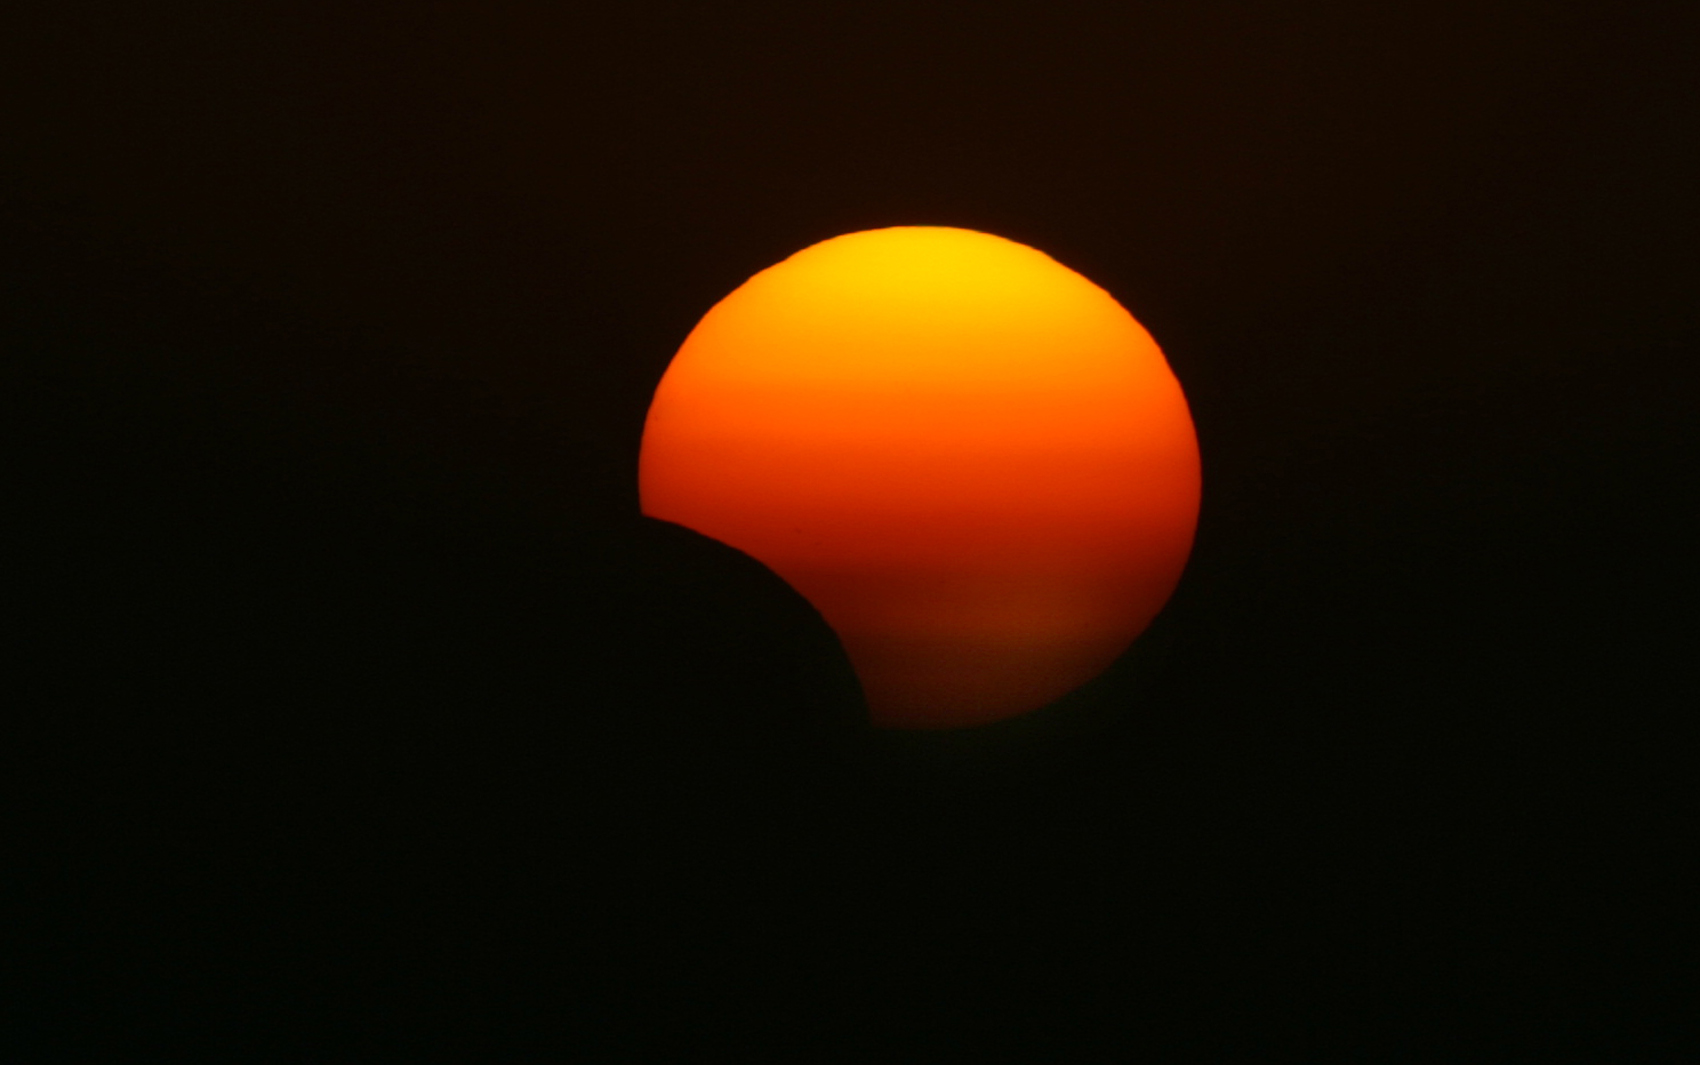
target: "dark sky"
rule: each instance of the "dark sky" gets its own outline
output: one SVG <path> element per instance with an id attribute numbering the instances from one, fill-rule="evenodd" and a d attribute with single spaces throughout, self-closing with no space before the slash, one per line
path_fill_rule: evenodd
<path id="1" fill-rule="evenodd" d="M 1056 3 L 26 5 L 0 23 L 0 221 L 12 612 L 5 774 L 24 826 L 9 862 L 0 1036 L 7 1061 L 747 1061 L 936 1061 L 989 1052 L 1022 1061 L 1681 1061 L 1698 988 L 1681 859 L 1694 849 L 1691 507 L 1699 298 L 1694 17 L 1676 5 L 1254 2 Z M 1155 334 L 1189 395 L 1204 452 L 1205 502 L 1194 560 L 1166 614 L 1108 676 L 1029 718 L 955 734 L 870 734 L 837 641 L 803 601 L 751 559 L 636 514 L 636 449 L 650 391 L 697 317 L 754 272 L 821 238 L 889 224 L 964 225 L 1033 244 L 1107 288 Z"/>

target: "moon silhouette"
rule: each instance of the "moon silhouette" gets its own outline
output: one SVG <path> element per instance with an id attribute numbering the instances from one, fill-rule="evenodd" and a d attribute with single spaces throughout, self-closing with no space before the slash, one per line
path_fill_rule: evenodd
<path id="1" fill-rule="evenodd" d="M 947 728 L 991 722 L 1038 708 L 1097 676 L 1147 627 L 1174 590 L 1191 550 L 1202 487 L 1195 428 L 1181 387 L 1149 333 L 1104 290 L 1035 249 L 989 234 L 947 227 L 897 227 L 846 234 L 814 245 L 755 275 L 708 311 L 684 342 L 659 383 L 646 420 L 640 455 L 640 494 L 643 513 L 692 528 L 759 559 L 806 597 L 837 632 L 860 679 L 876 726 Z"/>

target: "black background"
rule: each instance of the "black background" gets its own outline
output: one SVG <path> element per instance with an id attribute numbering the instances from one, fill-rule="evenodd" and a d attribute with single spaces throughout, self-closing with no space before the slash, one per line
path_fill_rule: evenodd
<path id="1" fill-rule="evenodd" d="M 1208 3 L 1139 4 L 312 4 L 38 5 L 5 17 L 3 180 L 8 567 L 7 846 L 3 1028 L 8 1061 L 946 1060 L 969 1053 L 1027 1061 L 1680 1061 L 1697 992 L 1682 860 L 1693 849 L 1689 555 L 1697 314 L 1694 17 L 1677 9 L 1524 3 Z M 1194 405 L 1207 491 L 1189 574 L 1159 623 L 1105 678 L 1027 719 L 956 734 L 870 734 L 833 635 L 775 576 L 728 548 L 636 516 L 635 456 L 649 393 L 695 319 L 753 272 L 832 234 L 893 224 L 965 225 L 1033 244 L 1108 288 L 1158 337 Z"/>

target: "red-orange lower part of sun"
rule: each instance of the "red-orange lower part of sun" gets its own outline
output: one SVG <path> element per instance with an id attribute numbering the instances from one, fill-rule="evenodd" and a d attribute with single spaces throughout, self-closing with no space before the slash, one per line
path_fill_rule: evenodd
<path id="1" fill-rule="evenodd" d="M 709 311 L 682 345 L 656 390 L 639 458 L 643 512 L 689 527 L 755 556 L 811 601 L 839 636 L 861 681 L 874 723 L 891 727 L 944 728 L 989 722 L 1038 708 L 1098 675 L 1145 629 L 1173 591 L 1191 548 L 1200 498 L 1200 467 L 1193 424 L 1181 388 L 1150 335 L 1102 289 L 1032 248 L 983 233 L 940 227 L 901 227 L 848 234 L 815 245 L 754 276 Z"/>

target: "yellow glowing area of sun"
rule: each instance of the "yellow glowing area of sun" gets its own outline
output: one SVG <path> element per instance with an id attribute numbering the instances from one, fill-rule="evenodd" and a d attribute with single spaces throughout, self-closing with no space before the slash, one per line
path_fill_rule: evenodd
<path id="1" fill-rule="evenodd" d="M 812 246 L 757 274 L 711 309 L 684 342 L 656 389 L 639 456 L 643 513 L 690 527 L 759 559 L 810 600 L 839 636 L 859 677 L 876 725 L 943 729 L 997 720 L 1040 707 L 1096 676 L 1146 628 L 1175 588 L 1191 548 L 1199 506 L 1200 465 L 1193 423 L 1179 384 L 1148 332 L 1105 291 L 1037 250 L 992 235 L 945 227 L 900 227 L 847 234 Z"/>

